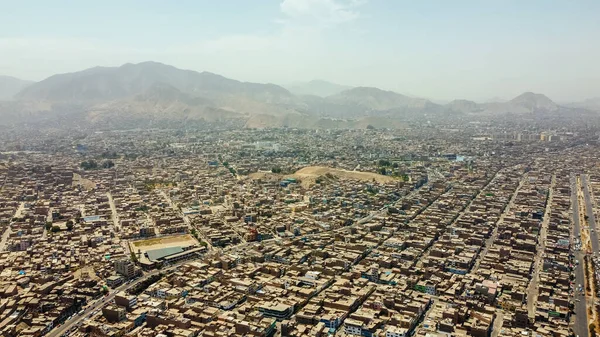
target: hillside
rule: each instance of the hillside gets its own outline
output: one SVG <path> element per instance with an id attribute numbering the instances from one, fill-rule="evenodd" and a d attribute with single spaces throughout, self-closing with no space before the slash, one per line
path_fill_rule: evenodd
<path id="1" fill-rule="evenodd" d="M 22 90 L 33 83 L 32 81 L 28 81 L 8 76 L 0 76 L 0 100 L 12 100 L 15 95 Z"/>
<path id="2" fill-rule="evenodd" d="M 482 108 L 475 102 L 467 100 L 458 99 L 446 104 L 446 107 L 450 110 L 457 112 L 468 113 L 474 113 L 481 112 Z"/>
<path id="3" fill-rule="evenodd" d="M 573 107 L 561 107 L 544 95 L 528 92 L 505 102 L 477 103 L 466 100 L 455 100 L 445 105 L 436 104 L 426 99 L 412 97 L 372 87 L 349 88 L 324 81 L 311 81 L 306 84 L 316 94 L 336 93 L 323 97 L 316 95 L 295 95 L 283 87 L 273 84 L 242 82 L 212 73 L 180 69 L 153 61 L 136 64 L 125 64 L 119 67 L 96 67 L 72 73 L 54 75 L 40 82 L 33 83 L 2 77 L 9 93 L 19 86 L 26 86 L 9 101 L 0 102 L 0 124 L 9 125 L 24 123 L 49 123 L 64 127 L 88 125 L 106 127 L 135 127 L 147 125 L 167 125 L 171 127 L 192 123 L 221 122 L 231 125 L 255 128 L 283 127 L 335 129 L 372 128 L 403 128 L 410 123 L 477 114 L 487 115 L 506 114 L 538 114 L 589 113 L 588 106 L 594 106 L 595 102 L 586 102 L 586 109 Z"/>
<path id="4" fill-rule="evenodd" d="M 396 93 L 391 91 L 387 91 L 371 87 L 358 87 L 352 89 L 346 90 L 338 94 L 326 98 L 328 102 L 346 105 L 357 105 L 367 109 L 382 111 L 401 107 L 418 108 L 425 108 L 436 105 L 426 99 L 414 98 Z"/>
<path id="5" fill-rule="evenodd" d="M 576 102 L 567 104 L 568 107 L 579 108 L 587 109 L 590 110 L 595 111 L 599 111 L 600 113 L 600 97 L 595 97 L 597 98 L 593 98 L 585 100 L 580 102 Z"/>
<path id="6" fill-rule="evenodd" d="M 313 96 L 325 97 L 337 94 L 343 91 L 351 89 L 353 87 L 333 83 L 321 80 L 312 80 L 314 81 L 296 83 L 285 87 L 289 90 L 289 91 L 296 95 L 302 96 L 306 95 Z"/>
<path id="7" fill-rule="evenodd" d="M 52 107 L 67 103 L 81 105 L 81 117 L 91 123 L 99 123 L 108 120 L 139 120 L 143 119 L 176 120 L 195 119 L 216 120 L 261 114 L 279 115 L 294 112 L 300 101 L 287 90 L 277 85 L 243 82 L 227 78 L 213 73 L 184 70 L 156 62 L 146 62 L 137 64 L 128 64 L 118 67 L 96 67 L 73 73 L 58 74 L 31 85 L 20 91 L 15 97 L 18 101 L 6 114 L 10 113 L 11 122 L 28 120 L 28 116 L 34 116 L 36 111 L 31 111 L 32 102 L 45 102 L 44 107 Z M 43 110 L 47 118 L 63 113 L 52 108 Z"/>
<path id="8" fill-rule="evenodd" d="M 241 95 L 250 99 L 270 103 L 292 103 L 296 99 L 288 90 L 273 84 L 264 84 L 236 81 L 213 73 L 184 70 L 160 63 L 154 62 L 145 62 L 137 64 L 128 64 L 118 67 L 97 67 L 73 73 L 55 75 L 29 86 L 16 95 L 16 99 L 25 100 L 73 101 L 89 101 L 93 102 L 120 99 L 130 97 L 144 92 L 158 83 L 168 85 L 182 92 L 196 96 L 207 97 L 234 95 Z"/>
<path id="9" fill-rule="evenodd" d="M 267 172 L 259 172 L 253 173 L 248 176 L 249 179 L 276 180 L 279 180 L 284 177 L 291 177 L 300 180 L 303 187 L 308 188 L 316 183 L 317 179 L 327 180 L 328 179 L 348 179 L 369 182 L 375 181 L 378 183 L 386 183 L 397 182 L 398 180 L 393 177 L 370 172 L 353 171 L 321 166 L 309 166 L 301 169 L 290 175 L 286 175 Z"/>
<path id="10" fill-rule="evenodd" d="M 472 101 L 464 100 L 455 100 L 444 106 L 449 110 L 469 114 L 486 114 L 490 115 L 501 114 L 517 114 L 548 113 L 569 112 L 555 103 L 545 95 L 530 92 L 526 92 L 508 101 L 489 102 L 480 104 Z"/>
<path id="11" fill-rule="evenodd" d="M 387 128 L 394 129 L 401 129 L 407 126 L 399 119 L 387 117 L 378 117 L 372 116 L 353 119 L 343 119 L 324 117 L 309 116 L 304 114 L 295 113 L 291 113 L 280 116 L 276 116 L 260 114 L 251 116 L 246 122 L 244 126 L 247 128 L 279 128 L 283 127 L 292 128 L 317 129 L 366 129 L 368 126 L 379 129 Z"/>

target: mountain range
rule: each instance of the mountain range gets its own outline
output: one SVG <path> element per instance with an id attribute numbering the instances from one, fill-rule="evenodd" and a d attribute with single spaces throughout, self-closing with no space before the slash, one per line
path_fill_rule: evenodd
<path id="1" fill-rule="evenodd" d="M 15 95 L 23 89 L 35 82 L 23 80 L 8 76 L 4 76 L 0 75 L 0 100 L 8 100 L 12 99 Z"/>
<path id="2" fill-rule="evenodd" d="M 350 86 L 341 85 L 322 80 L 311 80 L 313 81 L 295 83 L 291 85 L 285 87 L 291 92 L 296 95 L 303 96 L 311 95 L 314 96 L 325 97 L 337 94 L 346 90 L 352 89 L 352 87 Z"/>
<path id="3" fill-rule="evenodd" d="M 119 67 L 96 67 L 77 72 L 55 75 L 36 83 L 0 76 L 0 119 L 0 124 L 12 124 L 26 122 L 53 121 L 59 124 L 69 122 L 116 127 L 153 125 L 175 122 L 192 123 L 233 121 L 247 127 L 362 128 L 369 127 L 402 127 L 406 121 L 433 117 L 510 114 L 550 114 L 592 110 L 599 106 L 598 101 L 560 106 L 544 95 L 528 92 L 504 102 L 478 103 L 466 100 L 456 100 L 446 104 L 438 104 L 426 99 L 413 97 L 372 87 L 347 87 L 319 80 L 296 84 L 287 88 L 278 85 L 236 81 L 213 73 L 184 70 L 156 62 L 146 62 L 137 64 L 125 64 Z"/>

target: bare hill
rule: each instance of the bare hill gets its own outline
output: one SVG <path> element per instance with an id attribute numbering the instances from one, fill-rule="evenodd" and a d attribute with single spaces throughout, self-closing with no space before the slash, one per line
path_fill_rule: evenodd
<path id="1" fill-rule="evenodd" d="M 97 67 L 73 73 L 55 75 L 34 84 L 21 91 L 15 98 L 24 100 L 73 101 L 105 101 L 126 98 L 140 94 L 160 83 L 170 86 L 180 91 L 194 96 L 207 97 L 221 97 L 229 95 L 240 95 L 259 101 L 271 103 L 291 103 L 296 99 L 290 92 L 279 86 L 272 84 L 263 84 L 237 81 L 212 73 L 178 69 L 172 66 L 154 62 L 145 62 L 137 64 L 128 64 L 118 67 Z"/>
<path id="2" fill-rule="evenodd" d="M 310 166 L 300 169 L 291 175 L 277 174 L 269 172 L 258 172 L 250 174 L 247 178 L 254 179 L 261 179 L 274 180 L 290 177 L 300 180 L 303 187 L 307 188 L 315 184 L 317 178 L 323 178 L 327 179 L 328 176 L 334 179 L 351 179 L 361 181 L 375 181 L 378 183 L 387 183 L 399 181 L 392 177 L 369 172 L 351 171 L 321 166 Z"/>
<path id="3" fill-rule="evenodd" d="M 335 129 L 378 128 L 402 128 L 411 123 L 440 119 L 457 115 L 484 114 L 492 115 L 499 114 L 579 114 L 592 112 L 581 108 L 559 106 L 543 94 L 525 93 L 509 101 L 478 104 L 468 100 L 456 100 L 443 106 L 425 99 L 412 97 L 372 87 L 359 87 L 347 89 L 331 83 L 320 81 L 308 82 L 314 87 L 320 87 L 318 94 L 335 93 L 325 97 L 314 95 L 297 96 L 278 85 L 237 81 L 212 73 L 180 69 L 153 61 L 136 64 L 125 64 L 119 67 L 96 67 L 72 73 L 54 75 L 42 81 L 32 84 L 11 80 L 11 90 L 21 85 L 25 86 L 15 97 L 14 101 L 0 101 L 0 124 L 7 125 L 23 123 L 53 124 L 63 127 L 78 127 L 87 125 L 110 128 L 156 126 L 158 122 L 169 127 L 176 127 L 193 122 L 223 122 L 228 126 L 258 128 L 282 127 Z M 594 106 L 595 102 L 590 102 L 585 106 Z"/>
<path id="4" fill-rule="evenodd" d="M 22 90 L 28 86 L 29 86 L 35 82 L 23 80 L 9 76 L 0 76 L 0 100 L 12 100 L 15 95 Z"/>
<path id="5" fill-rule="evenodd" d="M 309 166 L 301 169 L 294 173 L 293 177 L 300 179 L 303 185 L 308 186 L 314 184 L 317 178 L 329 174 L 341 179 L 350 179 L 364 181 L 372 181 L 374 180 L 379 183 L 387 183 L 397 181 L 396 179 L 392 177 L 369 172 L 351 171 L 326 167 L 320 166 Z"/>
<path id="6" fill-rule="evenodd" d="M 315 80 L 307 82 L 301 83 L 296 83 L 292 85 L 286 86 L 288 90 L 296 95 L 309 95 L 323 97 L 334 95 L 339 93 L 343 91 L 351 89 L 353 87 L 333 83 L 321 80 Z"/>

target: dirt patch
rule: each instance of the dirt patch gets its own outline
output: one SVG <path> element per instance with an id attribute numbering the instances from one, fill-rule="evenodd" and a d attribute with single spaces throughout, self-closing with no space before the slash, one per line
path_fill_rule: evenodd
<path id="1" fill-rule="evenodd" d="M 350 179 L 364 181 L 371 181 L 375 180 L 378 183 L 388 183 L 398 181 L 398 178 L 383 175 L 370 172 L 352 171 L 320 166 L 310 166 L 301 169 L 290 175 L 278 174 L 267 172 L 256 172 L 248 175 L 248 179 L 275 180 L 280 180 L 286 178 L 294 178 L 300 181 L 303 187 L 307 188 L 315 184 L 316 179 L 320 177 L 325 177 L 328 175 L 336 179 Z"/>
<path id="2" fill-rule="evenodd" d="M 136 247 L 143 247 L 148 248 L 144 250 L 150 250 L 148 247 L 152 246 L 151 250 L 152 249 L 165 248 L 157 246 L 163 246 L 167 247 L 176 244 L 184 246 L 187 245 L 192 245 L 197 243 L 191 235 L 187 234 L 185 235 L 180 235 L 164 237 L 154 238 L 145 240 L 133 241 L 132 244 Z"/>
<path id="3" fill-rule="evenodd" d="M 99 279 L 95 272 L 94 268 L 90 266 L 86 266 L 84 267 L 79 269 L 74 272 L 74 278 L 77 279 L 84 279 L 89 278 L 93 280 L 95 280 Z"/>
<path id="4" fill-rule="evenodd" d="M 341 179 L 350 179 L 364 181 L 372 181 L 374 180 L 378 183 L 388 183 L 397 181 L 397 179 L 392 177 L 369 172 L 351 171 L 319 166 L 304 167 L 291 176 L 302 181 L 303 186 L 309 186 L 315 183 L 316 178 L 328 175 L 328 174 Z"/>
<path id="5" fill-rule="evenodd" d="M 73 186 L 77 186 L 79 183 L 84 189 L 89 190 L 95 188 L 96 184 L 92 181 L 88 179 L 81 177 L 82 176 L 74 172 L 73 177 L 72 187 Z"/>
<path id="6" fill-rule="evenodd" d="M 260 179 L 273 179 L 279 177 L 283 176 L 282 175 L 273 173 L 271 172 L 264 171 L 261 171 L 257 172 L 251 173 L 247 176 L 251 179 L 255 179 L 253 180 Z"/>
<path id="7" fill-rule="evenodd" d="M 130 246 L 130 250 L 136 254 L 141 253 L 139 256 L 140 262 L 147 261 L 147 260 L 144 254 L 148 251 L 158 249 L 174 247 L 184 247 L 188 246 L 197 245 L 198 241 L 189 234 L 183 235 L 177 235 L 154 238 L 145 240 L 131 241 L 129 242 Z"/>

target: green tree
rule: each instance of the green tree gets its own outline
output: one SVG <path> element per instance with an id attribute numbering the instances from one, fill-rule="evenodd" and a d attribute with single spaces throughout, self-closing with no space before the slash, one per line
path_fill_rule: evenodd
<path id="1" fill-rule="evenodd" d="M 96 161 L 92 160 L 87 160 L 89 161 L 85 161 L 81 162 L 80 167 L 84 170 L 93 170 L 98 168 L 98 164 Z"/>
<path id="2" fill-rule="evenodd" d="M 378 164 L 380 165 L 378 166 L 386 167 L 391 166 L 391 165 L 390 161 L 382 159 L 380 160 L 379 160 Z"/>
<path id="3" fill-rule="evenodd" d="M 71 220 L 70 220 L 66 222 L 66 226 L 69 231 L 71 231 L 73 229 L 74 225 L 73 221 Z"/>
<path id="4" fill-rule="evenodd" d="M 51 230 L 52 226 L 52 222 L 48 221 L 45 226 L 46 230 Z"/>
<path id="5" fill-rule="evenodd" d="M 272 173 L 274 173 L 278 174 L 282 172 L 282 169 L 279 167 L 273 167 L 271 170 Z"/>
<path id="6" fill-rule="evenodd" d="M 51 227 L 51 231 L 54 233 L 58 232 L 60 231 L 60 227 L 55 225 Z"/>

